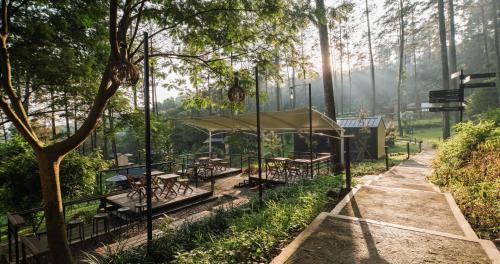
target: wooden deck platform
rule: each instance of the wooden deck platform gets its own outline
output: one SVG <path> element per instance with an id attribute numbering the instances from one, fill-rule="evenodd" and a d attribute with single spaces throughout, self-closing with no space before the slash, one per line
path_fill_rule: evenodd
<path id="1" fill-rule="evenodd" d="M 171 194 L 169 197 L 159 196 L 159 189 L 157 192 L 159 199 L 156 199 L 153 195 L 152 202 L 152 206 L 153 214 L 163 212 L 170 210 L 210 197 L 213 192 L 206 190 L 192 186 L 193 191 L 188 190 L 186 195 L 180 194 L 176 196 Z M 135 209 L 135 205 L 140 202 L 137 194 L 133 198 L 127 197 L 127 193 L 124 193 L 116 195 L 107 197 L 106 200 L 107 203 L 121 207 L 129 207 L 133 212 L 138 213 Z M 143 197 L 142 201 L 144 202 L 147 200 Z"/>

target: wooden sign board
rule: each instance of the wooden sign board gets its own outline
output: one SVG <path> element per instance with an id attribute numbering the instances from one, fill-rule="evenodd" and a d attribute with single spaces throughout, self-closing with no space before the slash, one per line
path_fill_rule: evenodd
<path id="1" fill-rule="evenodd" d="M 442 90 L 430 91 L 429 94 L 429 102 L 432 103 L 441 103 L 458 102 L 462 102 L 463 100 L 463 90 L 457 89 L 452 89 L 448 90 Z"/>
<path id="2" fill-rule="evenodd" d="M 460 84 L 460 88 L 462 89 L 471 88 L 483 88 L 492 87 L 496 87 L 496 83 L 494 82 L 484 82 L 482 83 L 474 83 Z"/>
<path id="3" fill-rule="evenodd" d="M 442 107 L 431 107 L 429 108 L 429 112 L 442 112 L 459 111 L 463 111 L 464 109 L 464 107 L 462 106 L 448 107 L 444 106 Z"/>

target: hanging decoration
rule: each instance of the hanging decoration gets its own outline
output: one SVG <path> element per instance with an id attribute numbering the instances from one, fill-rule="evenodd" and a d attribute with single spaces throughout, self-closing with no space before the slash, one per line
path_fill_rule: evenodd
<path id="1" fill-rule="evenodd" d="M 242 102 L 245 98 L 245 93 L 243 89 L 241 87 L 239 83 L 239 81 L 238 72 L 235 72 L 234 77 L 234 81 L 233 85 L 228 91 L 228 99 L 232 102 L 238 103 Z"/>
<path id="2" fill-rule="evenodd" d="M 115 62 L 112 66 L 111 73 L 111 78 L 113 82 L 125 85 L 129 85 L 131 86 L 137 84 L 138 81 L 140 76 L 138 67 L 130 62 L 126 61 L 127 62 L 117 61 L 119 62 Z"/>

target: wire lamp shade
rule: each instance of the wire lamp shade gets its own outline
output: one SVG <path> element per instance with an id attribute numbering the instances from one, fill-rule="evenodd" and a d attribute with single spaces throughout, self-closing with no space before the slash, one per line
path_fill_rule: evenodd
<path id="1" fill-rule="evenodd" d="M 233 85 L 228 91 L 228 99 L 232 102 L 238 103 L 243 101 L 245 98 L 245 94 L 244 90 L 240 87 L 239 82 L 238 72 L 236 72 L 234 76 L 234 81 Z"/>

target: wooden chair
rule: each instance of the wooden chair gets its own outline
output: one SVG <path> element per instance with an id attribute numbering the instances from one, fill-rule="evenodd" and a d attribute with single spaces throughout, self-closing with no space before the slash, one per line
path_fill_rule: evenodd
<path id="1" fill-rule="evenodd" d="M 187 191 L 187 190 L 191 190 L 192 193 L 194 191 L 190 185 L 190 182 L 188 178 L 180 178 L 182 179 L 177 179 L 176 183 L 178 184 L 177 192 L 178 194 L 181 189 L 183 191 L 183 195 L 185 195 Z"/>
<path id="2" fill-rule="evenodd" d="M 41 243 L 37 238 L 33 237 L 21 237 L 22 251 L 22 257 L 23 263 L 27 263 L 28 258 L 27 254 L 27 250 L 31 255 L 30 257 L 33 263 L 43 263 L 43 258 L 47 256 L 49 252 L 49 251 L 48 247 Z"/>
<path id="3" fill-rule="evenodd" d="M 143 188 L 144 186 L 142 181 L 138 180 L 133 177 L 129 175 L 127 175 L 127 180 L 132 190 L 127 194 L 127 197 L 131 197 L 132 198 L 137 194 L 140 196 L 145 195 Z"/>

